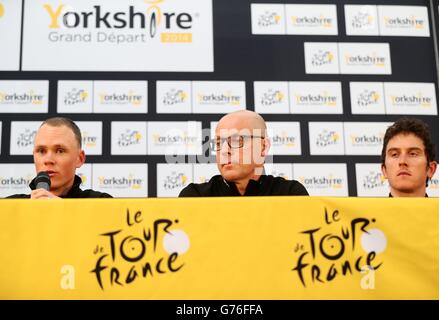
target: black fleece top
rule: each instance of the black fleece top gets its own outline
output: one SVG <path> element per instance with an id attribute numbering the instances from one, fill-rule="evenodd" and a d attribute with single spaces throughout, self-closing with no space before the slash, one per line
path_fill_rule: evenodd
<path id="1" fill-rule="evenodd" d="M 83 190 L 79 189 L 82 182 L 81 178 L 75 174 L 74 182 L 72 187 L 66 195 L 61 196 L 61 198 L 112 198 L 112 196 L 106 193 L 95 191 L 91 189 Z M 9 198 L 30 198 L 30 193 L 29 195 L 25 194 L 17 194 L 6 197 Z M 30 182 L 29 186 L 32 190 L 36 190 L 35 178 Z"/>
<path id="2" fill-rule="evenodd" d="M 289 180 L 279 177 L 274 177 L 271 175 L 261 175 L 258 181 L 250 180 L 246 188 L 244 196 L 253 196 L 298 195 L 308 195 L 308 193 L 304 186 L 299 182 L 295 180 Z M 216 175 L 209 180 L 208 182 L 199 184 L 191 183 L 180 192 L 179 197 L 204 197 L 227 196 L 241 196 L 235 184 L 227 181 L 220 175 Z"/>

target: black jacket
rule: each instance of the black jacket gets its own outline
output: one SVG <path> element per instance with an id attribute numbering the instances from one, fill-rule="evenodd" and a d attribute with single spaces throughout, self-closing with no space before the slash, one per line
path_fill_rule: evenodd
<path id="1" fill-rule="evenodd" d="M 75 177 L 74 182 L 72 187 L 66 195 L 60 197 L 63 198 L 112 198 L 112 196 L 106 193 L 104 193 L 92 190 L 91 189 L 83 190 L 79 189 L 82 182 L 81 178 L 79 176 L 75 175 Z M 30 195 L 24 194 L 17 194 L 9 196 L 6 198 L 30 198 Z M 33 190 L 35 190 L 36 186 L 35 182 L 35 178 L 30 182 L 29 187 Z"/>
<path id="2" fill-rule="evenodd" d="M 389 195 L 389 197 L 393 198 L 393 196 L 390 192 Z M 428 196 L 427 192 L 425 195 L 426 199 Z"/>
<path id="3" fill-rule="evenodd" d="M 295 180 L 286 180 L 280 177 L 274 177 L 270 175 L 261 175 L 258 181 L 250 180 L 247 186 L 244 196 L 296 195 L 308 195 L 308 192 L 302 184 Z M 180 192 L 179 197 L 204 197 L 227 196 L 241 196 L 235 184 L 227 181 L 220 175 L 213 176 L 209 182 L 200 184 L 191 183 Z"/>

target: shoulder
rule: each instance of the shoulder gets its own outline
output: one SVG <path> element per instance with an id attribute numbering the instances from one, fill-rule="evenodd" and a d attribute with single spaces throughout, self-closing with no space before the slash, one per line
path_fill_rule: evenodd
<path id="1" fill-rule="evenodd" d="M 190 183 L 190 184 L 183 188 L 180 192 L 178 197 L 197 197 L 201 196 L 198 190 L 198 188 L 199 184 Z"/>
<path id="2" fill-rule="evenodd" d="M 295 180 L 289 180 L 282 178 L 284 177 L 279 177 L 267 176 L 268 179 L 272 179 L 274 185 L 278 185 L 283 188 L 281 189 L 286 189 L 288 195 L 309 195 L 306 189 L 299 181 Z"/>
<path id="3" fill-rule="evenodd" d="M 30 198 L 30 195 L 26 194 L 16 194 L 8 196 L 4 199 L 8 198 L 10 199 L 14 198 L 18 199 L 22 198 L 23 199 Z"/>
<path id="4" fill-rule="evenodd" d="M 110 194 L 97 191 L 91 189 L 87 189 L 80 192 L 79 198 L 113 198 Z"/>
<path id="5" fill-rule="evenodd" d="M 213 177 L 207 182 L 198 184 L 194 183 L 190 183 L 189 185 L 182 189 L 179 195 L 179 197 L 198 197 L 209 196 L 211 193 L 213 186 L 219 182 L 222 177 L 221 175 L 217 175 Z"/>
<path id="6" fill-rule="evenodd" d="M 109 194 L 97 191 L 90 189 L 83 190 L 80 188 L 82 181 L 82 179 L 77 175 L 75 175 L 73 187 L 72 188 L 67 195 L 66 198 L 111 198 L 113 197 Z"/>

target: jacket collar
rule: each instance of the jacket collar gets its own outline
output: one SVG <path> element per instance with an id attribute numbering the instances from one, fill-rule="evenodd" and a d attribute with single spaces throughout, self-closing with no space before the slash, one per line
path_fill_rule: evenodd
<path id="1" fill-rule="evenodd" d="M 262 184 L 265 180 L 266 179 L 266 175 L 261 175 L 258 180 L 250 179 L 247 186 L 245 191 L 244 196 L 258 195 L 261 189 Z M 222 179 L 222 180 L 224 184 L 233 194 L 237 195 L 241 195 L 239 191 L 234 182 L 228 181 L 223 178 Z"/>
<path id="2" fill-rule="evenodd" d="M 393 196 L 389 191 L 389 197 L 392 198 L 393 198 Z M 426 199 L 428 196 L 427 192 L 425 195 Z"/>
<path id="3" fill-rule="evenodd" d="M 82 179 L 77 175 L 75 175 L 74 181 L 72 187 L 67 193 L 66 195 L 62 196 L 63 197 L 68 197 L 78 192 L 79 191 L 81 191 L 80 186 L 82 182 Z M 35 184 L 36 177 L 30 182 L 29 187 L 32 189 L 30 190 L 35 190 L 36 188 L 36 182 Z"/>

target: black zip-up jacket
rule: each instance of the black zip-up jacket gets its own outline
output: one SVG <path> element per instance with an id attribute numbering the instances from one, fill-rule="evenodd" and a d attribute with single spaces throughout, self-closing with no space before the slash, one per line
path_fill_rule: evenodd
<path id="1" fill-rule="evenodd" d="M 299 182 L 295 180 L 287 180 L 281 177 L 274 177 L 271 175 L 261 175 L 258 181 L 250 180 L 246 188 L 244 196 L 265 196 L 288 195 L 296 195 L 307 196 L 308 193 L 304 186 Z M 180 192 L 179 197 L 204 197 L 227 196 L 241 196 L 235 184 L 227 181 L 220 175 L 216 175 L 209 180 L 208 182 L 199 184 L 191 183 Z"/>
<path id="2" fill-rule="evenodd" d="M 79 176 L 75 175 L 75 177 L 74 182 L 72 187 L 66 195 L 60 197 L 63 198 L 112 198 L 112 196 L 106 193 L 95 191 L 91 189 L 83 190 L 79 189 L 82 182 L 81 178 Z M 30 195 L 26 194 L 17 194 L 9 196 L 6 198 L 30 198 Z M 35 190 L 36 186 L 35 181 L 35 177 L 28 186 L 33 190 Z"/>

